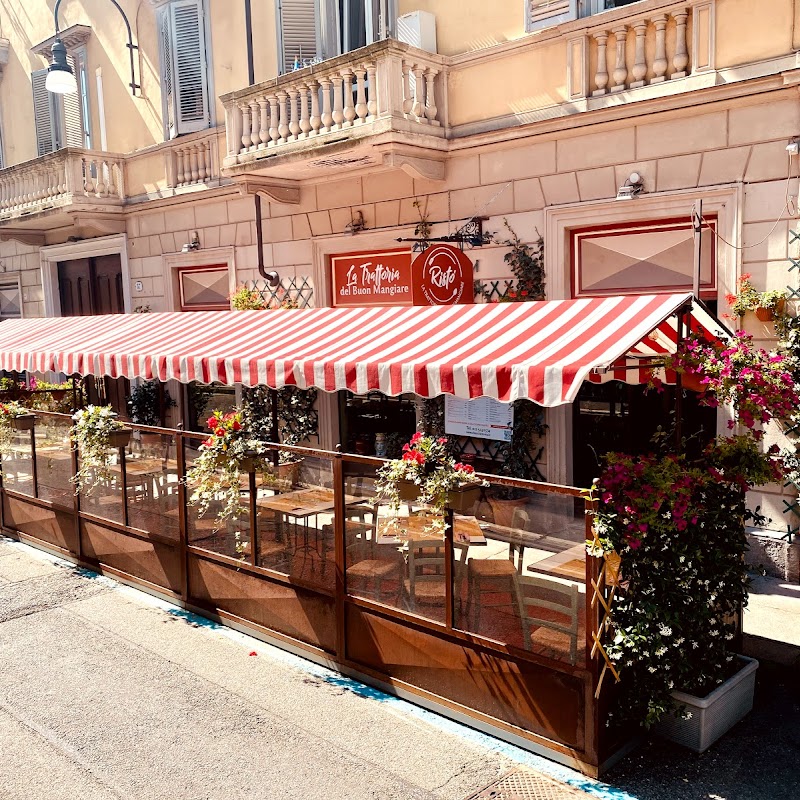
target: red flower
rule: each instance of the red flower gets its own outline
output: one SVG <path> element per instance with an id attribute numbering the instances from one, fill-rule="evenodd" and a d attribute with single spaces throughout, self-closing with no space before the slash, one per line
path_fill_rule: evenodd
<path id="1" fill-rule="evenodd" d="M 420 432 L 416 432 L 411 438 L 409 444 L 413 446 L 414 445 L 418 443 L 423 437 L 423 434 Z"/>
<path id="2" fill-rule="evenodd" d="M 436 441 L 440 444 L 446 444 L 447 442 L 447 438 L 445 437 L 439 437 Z"/>
<path id="3" fill-rule="evenodd" d="M 464 464 L 460 462 L 454 465 L 454 470 L 464 472 L 468 474 L 473 474 L 475 471 L 473 466 L 468 464 Z"/>
<path id="4" fill-rule="evenodd" d="M 206 447 L 210 447 L 213 446 L 214 441 L 212 437 L 207 438 L 203 443 Z"/>
<path id="5" fill-rule="evenodd" d="M 216 417 L 212 416 L 210 417 L 209 417 L 207 421 L 207 425 L 211 430 L 215 429 L 217 425 L 217 421 Z"/>
<path id="6" fill-rule="evenodd" d="M 232 425 L 232 430 L 237 431 L 241 430 L 242 426 L 238 421 L 234 420 L 233 424 Z"/>
<path id="7" fill-rule="evenodd" d="M 218 427 L 215 431 L 215 435 L 219 437 L 223 437 L 225 435 L 225 431 L 223 427 Z"/>

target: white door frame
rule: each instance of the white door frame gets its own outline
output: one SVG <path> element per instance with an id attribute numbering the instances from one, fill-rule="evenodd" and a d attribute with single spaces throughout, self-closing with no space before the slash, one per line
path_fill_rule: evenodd
<path id="1" fill-rule="evenodd" d="M 58 279 L 57 262 L 119 254 L 121 263 L 124 309 L 125 313 L 131 313 L 132 307 L 127 245 L 127 234 L 121 233 L 83 241 L 40 247 L 40 253 L 42 282 L 46 317 L 58 317 L 62 315 Z"/>

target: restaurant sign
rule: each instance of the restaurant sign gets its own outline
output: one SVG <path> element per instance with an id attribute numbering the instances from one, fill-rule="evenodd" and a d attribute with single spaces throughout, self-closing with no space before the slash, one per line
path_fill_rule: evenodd
<path id="1" fill-rule="evenodd" d="M 430 246 L 416 257 L 412 265 L 413 291 L 413 305 L 443 305 L 473 303 L 473 265 L 469 258 L 459 249 L 448 244 L 437 243 Z"/>
<path id="2" fill-rule="evenodd" d="M 343 306 L 403 305 L 408 306 L 413 304 L 412 281 L 412 253 L 408 250 L 387 250 L 371 253 L 351 253 L 331 256 L 333 283 L 333 306 Z"/>
<path id="3" fill-rule="evenodd" d="M 445 433 L 458 436 L 476 437 L 507 442 L 511 442 L 514 420 L 513 405 L 485 397 L 468 400 L 446 395 L 445 400 Z"/>

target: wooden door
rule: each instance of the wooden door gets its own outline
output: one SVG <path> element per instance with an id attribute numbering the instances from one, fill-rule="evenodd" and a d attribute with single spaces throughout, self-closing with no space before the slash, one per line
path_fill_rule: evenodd
<path id="1" fill-rule="evenodd" d="M 124 313 L 124 298 L 120 255 L 113 254 L 94 258 L 78 259 L 58 263 L 58 277 L 62 316 L 88 316 Z M 129 394 L 129 382 L 123 378 L 116 379 L 105 376 L 100 381 L 88 376 L 84 381 L 87 399 L 92 404 L 110 404 L 119 415 L 127 417 L 127 398 Z"/>

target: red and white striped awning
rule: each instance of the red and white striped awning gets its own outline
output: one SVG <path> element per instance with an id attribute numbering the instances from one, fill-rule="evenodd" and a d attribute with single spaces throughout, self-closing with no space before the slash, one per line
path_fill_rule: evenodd
<path id="1" fill-rule="evenodd" d="M 662 294 L 519 303 L 426 307 L 332 308 L 262 311 L 163 313 L 9 320 L 0 323 L 0 370 L 88 374 L 251 385 L 316 387 L 329 392 L 344 389 L 363 394 L 374 389 L 390 395 L 413 393 L 426 397 L 449 393 L 465 399 L 487 396 L 504 401 L 527 398 L 547 407 L 573 402 L 583 381 L 590 377 L 641 382 L 639 369 L 625 369 L 627 359 L 673 351 L 677 334 L 676 312 L 691 303 L 691 294 Z M 687 320 L 691 328 L 712 335 L 722 334 L 721 324 L 695 303 Z"/>

